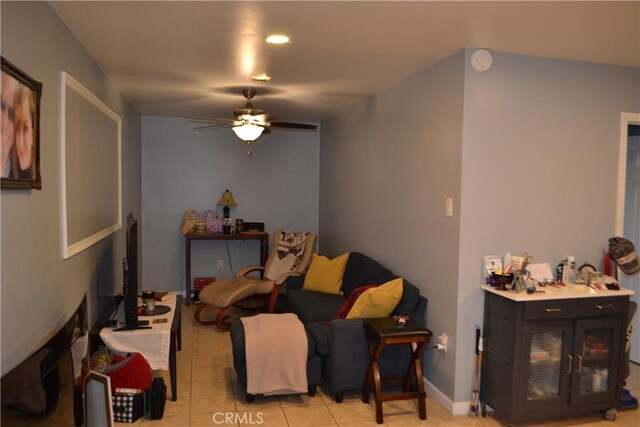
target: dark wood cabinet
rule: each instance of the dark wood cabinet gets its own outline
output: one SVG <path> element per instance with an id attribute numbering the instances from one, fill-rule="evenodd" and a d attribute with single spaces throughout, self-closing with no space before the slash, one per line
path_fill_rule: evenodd
<path id="1" fill-rule="evenodd" d="M 563 298 L 554 299 L 553 291 L 543 299 L 535 300 L 526 294 L 504 293 L 488 289 L 485 293 L 484 348 L 480 395 L 483 414 L 487 404 L 510 425 L 552 417 L 597 411 L 606 411 L 606 418 L 615 419 L 616 409 L 620 403 L 622 382 L 620 368 L 624 354 L 624 332 L 626 325 L 629 295 L 625 293 L 612 296 L 608 292 L 603 296 L 583 290 L 584 286 L 573 285 L 576 296 L 571 298 L 568 289 L 559 295 Z"/>

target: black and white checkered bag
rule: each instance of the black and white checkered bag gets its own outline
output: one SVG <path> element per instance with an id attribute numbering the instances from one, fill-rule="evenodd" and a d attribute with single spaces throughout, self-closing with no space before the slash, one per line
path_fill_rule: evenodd
<path id="1" fill-rule="evenodd" d="M 116 389 L 112 396 L 113 411 L 114 417 L 114 421 L 121 422 L 132 423 L 136 421 L 144 415 L 146 409 L 145 394 L 144 392 L 139 390 L 119 391 Z"/>

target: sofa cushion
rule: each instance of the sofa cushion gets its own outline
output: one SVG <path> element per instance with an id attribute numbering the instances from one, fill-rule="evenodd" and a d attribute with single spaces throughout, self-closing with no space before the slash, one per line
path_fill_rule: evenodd
<path id="1" fill-rule="evenodd" d="M 367 285 L 354 289 L 343 304 L 335 318 L 338 319 L 345 319 L 358 299 L 363 293 L 369 289 L 377 287 L 377 285 Z"/>
<path id="2" fill-rule="evenodd" d="M 344 273 L 342 287 L 343 294 L 348 296 L 357 287 L 368 285 L 379 285 L 387 282 L 392 279 L 396 278 L 390 270 L 384 267 L 376 261 L 358 252 L 351 252 Z"/>
<path id="3" fill-rule="evenodd" d="M 316 321 L 330 321 L 335 317 L 345 300 L 344 296 L 334 295 L 319 292 L 300 290 L 292 290 L 287 293 L 286 299 L 288 310 L 296 314 L 304 324 Z"/>
<path id="4" fill-rule="evenodd" d="M 329 336 L 330 330 L 329 323 L 322 321 L 312 322 L 305 324 L 305 328 L 307 329 L 308 335 L 312 337 L 315 344 L 315 350 L 320 356 L 324 356 L 328 355 L 329 351 Z"/>
<path id="5" fill-rule="evenodd" d="M 347 319 L 354 318 L 368 318 L 385 317 L 389 316 L 398 304 L 403 294 L 403 278 L 396 278 L 382 285 L 366 290 L 363 294 L 358 297 L 353 306 L 347 315 Z"/>
<path id="6" fill-rule="evenodd" d="M 401 300 L 392 313 L 394 315 L 404 315 L 417 314 L 418 305 L 421 297 L 419 289 L 409 282 L 408 280 L 404 279 L 403 282 L 403 292 Z"/>
<path id="7" fill-rule="evenodd" d="M 303 290 L 321 292 L 331 294 L 341 295 L 343 276 L 349 255 L 348 253 L 339 256 L 331 260 L 321 255 L 314 254 L 310 265 L 305 277 Z"/>
<path id="8" fill-rule="evenodd" d="M 305 274 L 297 276 L 289 276 L 285 282 L 286 286 L 283 286 L 282 291 L 281 289 L 281 294 L 285 295 L 290 290 L 300 290 L 303 288 L 304 282 L 306 276 Z"/>

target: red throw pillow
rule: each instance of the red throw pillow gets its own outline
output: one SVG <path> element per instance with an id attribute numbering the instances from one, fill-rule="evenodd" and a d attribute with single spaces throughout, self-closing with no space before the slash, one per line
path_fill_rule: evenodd
<path id="1" fill-rule="evenodd" d="M 355 303 L 358 297 L 364 293 L 367 290 L 371 288 L 377 287 L 377 285 L 365 285 L 367 286 L 362 286 L 354 289 L 340 309 L 335 319 L 345 319 L 347 315 Z"/>
<path id="2" fill-rule="evenodd" d="M 113 356 L 113 364 L 104 367 L 104 374 L 110 377 L 111 381 L 111 387 L 113 392 L 117 388 L 128 388 L 146 390 L 150 387 L 153 379 L 153 373 L 147 360 L 139 353 L 131 353 L 125 358 L 120 355 Z"/>

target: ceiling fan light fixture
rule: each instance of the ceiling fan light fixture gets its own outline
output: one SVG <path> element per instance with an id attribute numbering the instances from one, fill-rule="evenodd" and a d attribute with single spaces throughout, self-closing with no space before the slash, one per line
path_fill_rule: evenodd
<path id="1" fill-rule="evenodd" d="M 256 81 L 262 82 L 266 82 L 271 80 L 271 76 L 270 76 L 265 73 L 262 74 L 251 76 L 251 80 Z"/>
<path id="2" fill-rule="evenodd" d="M 281 34 L 273 34 L 268 36 L 267 36 L 265 40 L 268 44 L 285 44 L 290 43 L 290 40 L 288 36 Z"/>
<path id="3" fill-rule="evenodd" d="M 251 124 L 244 124 L 240 126 L 236 126 L 232 127 L 232 129 L 238 138 L 246 142 L 251 142 L 257 139 L 261 135 L 264 130 L 262 126 Z"/>

